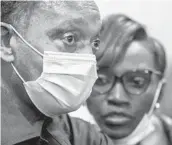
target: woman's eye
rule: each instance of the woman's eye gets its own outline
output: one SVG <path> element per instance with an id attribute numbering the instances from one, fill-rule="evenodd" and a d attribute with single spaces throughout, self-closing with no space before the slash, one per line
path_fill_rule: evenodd
<path id="1" fill-rule="evenodd" d="M 66 43 L 68 45 L 74 45 L 76 41 L 75 38 L 74 34 L 72 33 L 66 33 L 65 35 L 64 33 L 63 42 Z"/>
<path id="2" fill-rule="evenodd" d="M 105 85 L 110 82 L 109 81 L 107 78 L 108 77 L 102 76 L 99 75 L 97 81 L 96 80 L 96 85 Z"/>
<path id="3" fill-rule="evenodd" d="M 102 78 L 98 78 L 96 82 L 96 85 L 102 85 L 106 84 L 107 80 Z"/>
<path id="4" fill-rule="evenodd" d="M 139 77 L 135 77 L 134 79 L 133 77 L 133 85 L 135 85 L 139 87 L 143 86 L 145 81 L 144 82 L 144 78 Z"/>
<path id="5" fill-rule="evenodd" d="M 98 38 L 92 42 L 92 47 L 94 50 L 98 50 L 99 49 L 100 41 Z"/>

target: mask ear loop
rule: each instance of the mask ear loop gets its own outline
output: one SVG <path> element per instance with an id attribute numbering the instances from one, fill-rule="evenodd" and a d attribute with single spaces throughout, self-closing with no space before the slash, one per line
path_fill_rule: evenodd
<path id="1" fill-rule="evenodd" d="M 12 62 L 11 65 L 18 76 L 22 81 L 24 84 L 26 82 L 20 74 Z"/>
<path id="2" fill-rule="evenodd" d="M 151 107 L 148 113 L 148 116 L 152 115 L 153 112 L 156 104 L 160 95 L 160 94 L 163 84 L 165 84 L 166 80 L 163 78 L 160 83 L 159 83 L 155 94 L 154 99 L 152 103 Z"/>
<path id="3" fill-rule="evenodd" d="M 43 54 L 36 49 L 24 39 L 12 25 L 8 24 L 6 25 L 9 25 L 10 29 L 12 29 L 24 43 L 27 45 L 34 51 L 42 57 L 43 57 Z"/>
<path id="4" fill-rule="evenodd" d="M 24 39 L 12 25 L 2 22 L 0 22 L 0 25 L 8 29 L 9 33 L 13 33 L 13 30 L 21 40 L 34 51 L 42 57 L 43 57 L 43 54 L 36 49 Z M 12 62 L 11 65 L 18 76 L 22 81 L 24 84 L 26 82 L 20 74 Z"/>

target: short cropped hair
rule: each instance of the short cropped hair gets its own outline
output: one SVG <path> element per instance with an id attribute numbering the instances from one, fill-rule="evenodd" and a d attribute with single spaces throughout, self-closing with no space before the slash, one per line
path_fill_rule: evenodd
<path id="1" fill-rule="evenodd" d="M 6 23 L 11 24 L 21 33 L 23 34 L 23 31 L 28 27 L 29 23 L 32 13 L 35 8 L 36 4 L 38 4 L 38 1 L 2 1 L 1 4 L 2 13 L 1 17 L 1 21 Z"/>
<path id="2" fill-rule="evenodd" d="M 112 65 L 119 62 L 125 55 L 125 53 L 129 45 L 134 41 L 138 41 L 142 43 L 153 55 L 154 57 L 154 61 L 156 69 L 162 73 L 162 75 L 164 75 L 166 67 L 166 56 L 164 48 L 161 43 L 157 40 L 151 37 L 149 37 L 143 25 L 130 18 L 125 15 L 121 14 L 117 14 L 119 15 L 110 15 L 106 17 L 103 21 L 102 25 L 102 29 L 100 35 L 101 44 L 100 45 L 100 49 L 96 54 L 99 67 L 103 66 L 103 62 L 105 59 L 105 57 L 108 57 L 109 61 L 108 63 L 112 63 Z"/>
<path id="3" fill-rule="evenodd" d="M 50 8 L 55 5 L 55 9 L 59 10 L 59 12 L 61 12 L 63 11 L 59 9 L 61 8 L 62 10 L 64 7 L 68 7 L 76 9 L 81 11 L 88 10 L 87 13 L 88 15 L 92 13 L 91 9 L 92 10 L 97 10 L 95 11 L 99 12 L 99 10 L 97 6 L 93 0 L 89 1 L 84 0 L 80 1 L 68 1 L 64 0 L 48 1 L 3 1 L 5 0 L 1 1 L 1 12 L 2 10 L 1 17 L 1 21 L 7 23 L 11 24 L 21 33 L 25 33 L 21 31 L 23 30 L 24 31 L 28 27 L 30 20 L 31 16 L 35 9 L 40 8 L 41 8 L 45 9 Z M 100 16 L 98 19 L 100 20 Z M 85 13 L 84 11 L 83 13 Z"/>

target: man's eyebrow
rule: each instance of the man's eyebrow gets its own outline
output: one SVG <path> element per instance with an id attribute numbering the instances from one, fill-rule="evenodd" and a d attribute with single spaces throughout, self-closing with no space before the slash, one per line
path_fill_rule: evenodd
<path id="1" fill-rule="evenodd" d="M 53 29 L 46 31 L 46 35 L 47 35 L 53 39 L 54 39 L 58 36 L 64 33 L 65 30 L 60 28 L 53 28 Z"/>
<path id="2" fill-rule="evenodd" d="M 83 25 L 86 24 L 86 20 L 85 22 L 84 19 L 81 17 L 73 19 L 71 19 L 69 21 L 69 19 L 62 21 L 55 27 L 51 29 L 46 31 L 46 34 L 50 37 L 55 37 L 52 35 L 57 35 L 55 36 L 62 34 L 63 34 L 68 31 L 75 31 L 79 30 L 77 31 L 81 30 L 80 27 L 76 26 L 79 24 L 79 25 Z"/>

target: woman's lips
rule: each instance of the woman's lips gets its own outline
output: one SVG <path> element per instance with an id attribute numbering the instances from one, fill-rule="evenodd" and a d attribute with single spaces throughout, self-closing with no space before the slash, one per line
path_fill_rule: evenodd
<path id="1" fill-rule="evenodd" d="M 124 125 L 131 121 L 131 120 L 133 117 L 132 116 L 125 113 L 120 112 L 122 113 L 120 113 L 112 112 L 110 113 L 105 116 L 104 117 L 105 124 L 110 125 Z"/>

